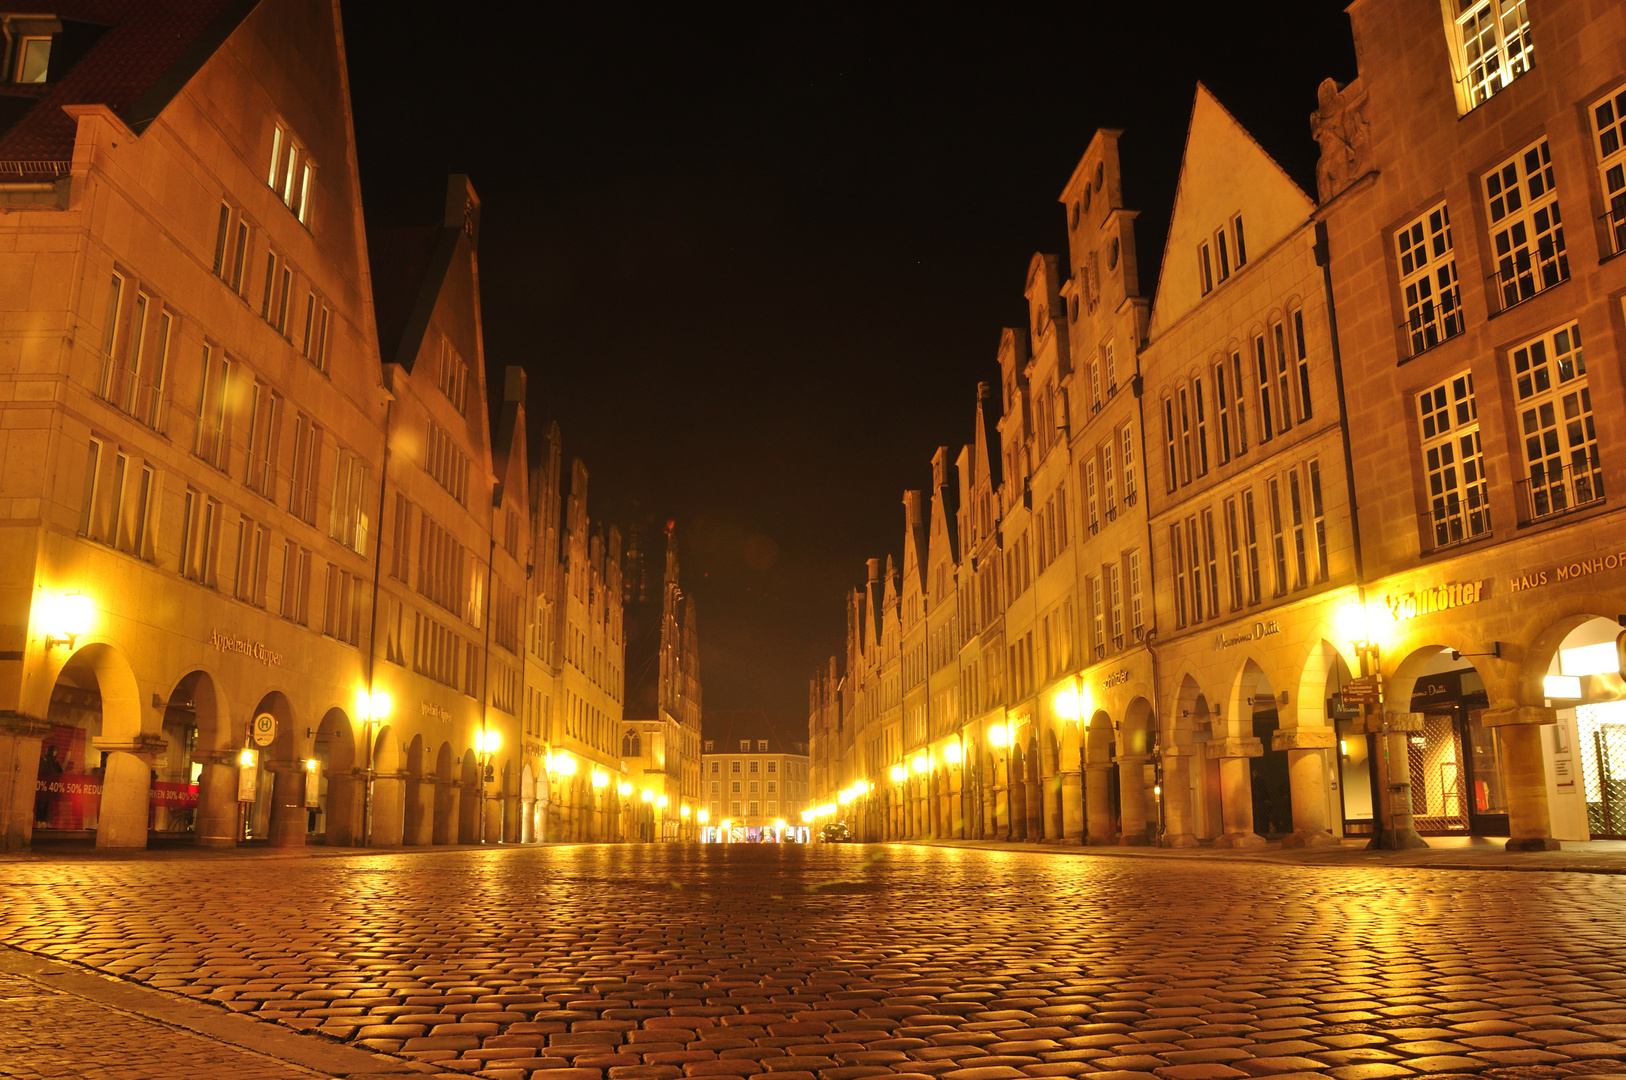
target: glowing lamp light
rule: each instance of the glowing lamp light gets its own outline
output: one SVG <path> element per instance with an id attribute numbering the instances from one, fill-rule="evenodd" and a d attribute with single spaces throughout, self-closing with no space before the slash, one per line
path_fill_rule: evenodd
<path id="1" fill-rule="evenodd" d="M 952 764 L 958 764 L 962 762 L 963 758 L 962 750 L 958 743 L 950 743 L 943 749 L 943 756 L 946 761 Z"/>
<path id="2" fill-rule="evenodd" d="M 487 729 L 476 734 L 476 747 L 478 752 L 483 755 L 493 754 L 501 745 L 501 737 L 499 732 L 493 729 Z"/>
<path id="3" fill-rule="evenodd" d="M 254 750 L 246 748 L 239 754 L 239 763 L 242 768 L 253 768 L 256 762 L 256 754 Z"/>
<path id="4" fill-rule="evenodd" d="M 1340 739 L 1338 745 L 1340 755 L 1347 756 L 1347 740 Z"/>
<path id="5" fill-rule="evenodd" d="M 393 704 L 391 696 L 388 692 L 380 691 L 371 695 L 370 702 L 370 715 L 372 719 L 379 720 L 386 719 L 391 715 Z"/>
<path id="6" fill-rule="evenodd" d="M 730 829 L 732 824 L 731 820 L 726 819 L 722 821 L 722 822 L 720 827 L 724 830 Z"/>
<path id="7" fill-rule="evenodd" d="M 899 764 L 892 767 L 890 771 L 891 779 L 895 782 L 901 783 L 906 777 L 906 771 L 903 765 Z"/>
<path id="8" fill-rule="evenodd" d="M 809 810 L 803 810 L 801 813 L 801 817 L 804 822 L 811 822 L 813 819 L 813 813 Z"/>
<path id="9" fill-rule="evenodd" d="M 851 791 L 847 789 L 844 789 L 838 793 L 837 802 L 844 805 L 852 799 L 852 795 Z"/>
<path id="10" fill-rule="evenodd" d="M 663 809 L 667 807 L 669 803 L 668 797 L 663 794 L 655 798 L 655 802 L 656 806 Z"/>
<path id="11" fill-rule="evenodd" d="M 559 754 L 553 760 L 553 768 L 559 775 L 567 777 L 574 775 L 577 770 L 577 762 L 573 757 L 567 754 Z"/>
<path id="12" fill-rule="evenodd" d="M 1582 696 L 1579 676 L 1565 675 L 1547 675 L 1544 680 L 1544 696 L 1549 699 L 1556 700 L 1579 700 Z"/>
<path id="13" fill-rule="evenodd" d="M 624 797 L 631 795 L 633 788 L 632 784 L 627 782 L 623 782 L 619 784 L 618 790 L 620 795 Z"/>
<path id="14" fill-rule="evenodd" d="M 608 774 L 594 769 L 591 782 L 594 789 L 599 789 L 608 785 L 609 781 Z"/>
<path id="15" fill-rule="evenodd" d="M 1337 631 L 1342 639 L 1356 646 L 1362 646 L 1370 643 L 1371 635 L 1366 604 L 1354 600 L 1339 608 L 1336 614 Z"/>
<path id="16" fill-rule="evenodd" d="M 989 729 L 988 740 L 994 746 L 1003 747 L 1009 745 L 1011 733 L 1005 724 L 996 724 Z"/>
<path id="17" fill-rule="evenodd" d="M 785 828 L 785 821 L 782 819 L 777 819 L 775 825 L 776 828 L 782 830 Z"/>
<path id="18" fill-rule="evenodd" d="M 689 805 L 680 805 L 680 817 L 686 818 L 690 816 L 691 811 Z"/>
<path id="19" fill-rule="evenodd" d="M 1076 688 L 1066 687 L 1057 691 L 1053 698 L 1053 706 L 1057 715 L 1061 719 L 1071 721 L 1077 721 L 1082 713 L 1082 705 L 1081 696 Z"/>
<path id="20" fill-rule="evenodd" d="M 652 803 L 655 798 L 654 792 L 649 789 L 643 789 L 641 793 L 641 798 L 644 803 Z"/>
<path id="21" fill-rule="evenodd" d="M 317 769 L 318 762 L 314 759 L 307 759 L 305 763 L 305 767 L 308 772 L 314 773 Z"/>
<path id="22" fill-rule="evenodd" d="M 919 755 L 914 758 L 912 764 L 913 770 L 918 774 L 923 774 L 929 771 L 930 767 L 930 761 L 928 757 L 924 755 Z"/>
<path id="23" fill-rule="evenodd" d="M 79 636 L 86 634 L 94 621 L 95 607 L 91 597 L 80 592 L 57 597 L 44 606 L 42 622 L 46 633 L 45 641 L 47 650 L 59 644 L 67 644 L 71 650 Z"/>
<path id="24" fill-rule="evenodd" d="M 709 811 L 703 808 L 697 811 L 697 819 L 699 823 L 704 824 L 709 820 Z"/>

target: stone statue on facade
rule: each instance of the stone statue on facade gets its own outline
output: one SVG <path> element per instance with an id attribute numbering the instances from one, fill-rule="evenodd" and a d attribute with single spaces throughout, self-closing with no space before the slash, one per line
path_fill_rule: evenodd
<path id="1" fill-rule="evenodd" d="M 1367 170 L 1368 126 L 1364 113 L 1366 99 L 1358 80 L 1341 89 L 1332 78 L 1326 78 L 1318 89 L 1318 108 L 1311 116 L 1312 133 L 1321 148 L 1317 169 L 1318 199 L 1324 203 Z"/>

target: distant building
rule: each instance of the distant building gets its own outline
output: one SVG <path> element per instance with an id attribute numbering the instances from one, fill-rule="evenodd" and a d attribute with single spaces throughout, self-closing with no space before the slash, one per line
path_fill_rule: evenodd
<path id="1" fill-rule="evenodd" d="M 702 757 L 703 765 L 704 801 L 710 825 L 721 827 L 724 822 L 743 827 L 774 827 L 780 824 L 803 826 L 802 812 L 811 806 L 809 745 L 800 739 L 785 739 L 766 713 L 749 711 L 727 711 L 707 714 Z"/>

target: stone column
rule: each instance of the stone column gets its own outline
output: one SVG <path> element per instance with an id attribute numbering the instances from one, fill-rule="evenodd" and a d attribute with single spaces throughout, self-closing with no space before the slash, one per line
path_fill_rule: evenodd
<path id="1" fill-rule="evenodd" d="M 1193 830 L 1193 815 L 1191 774 L 1193 762 L 1189 748 L 1185 751 L 1172 747 L 1163 753 L 1163 798 L 1166 818 L 1164 833 L 1159 842 L 1161 847 L 1182 848 L 1200 846 Z"/>
<path id="2" fill-rule="evenodd" d="M 435 805 L 430 843 L 438 845 L 453 844 L 457 842 L 460 818 L 460 789 L 457 782 L 449 779 L 436 779 L 434 786 Z"/>
<path id="3" fill-rule="evenodd" d="M 35 818 L 37 782 L 43 737 L 52 725 L 20 716 L 0 718 L 0 776 L 16 777 L 7 796 L 0 804 L 0 851 L 24 850 L 30 845 Z"/>
<path id="4" fill-rule="evenodd" d="M 363 782 L 354 771 L 335 772 L 327 773 L 327 800 L 324 812 L 325 822 L 325 845 L 330 846 L 359 846 L 362 840 L 362 815 Z"/>
<path id="5" fill-rule="evenodd" d="M 1377 734 L 1379 797 L 1373 838 L 1367 849 L 1399 850 L 1425 848 L 1429 846 L 1415 830 L 1410 780 L 1408 733 L 1424 731 L 1424 714 L 1409 712 L 1387 712 L 1380 716 L 1368 715 L 1365 720 L 1366 730 Z"/>
<path id="6" fill-rule="evenodd" d="M 504 832 L 503 839 L 505 843 L 520 843 L 522 839 L 522 829 L 523 817 L 521 811 L 521 800 L 518 794 L 504 797 L 503 806 L 503 824 Z M 608 839 L 603 833 L 601 826 L 601 839 Z M 601 810 L 601 820 L 603 815 Z"/>
<path id="7" fill-rule="evenodd" d="M 1275 731 L 1272 737 L 1272 749 L 1288 753 L 1290 788 L 1294 831 L 1282 839 L 1283 848 L 1338 846 L 1342 841 L 1330 831 L 1325 749 L 1335 745 L 1336 735 L 1333 729 L 1325 726 L 1301 726 L 1293 729 Z"/>
<path id="8" fill-rule="evenodd" d="M 1061 838 L 1070 843 L 1081 843 L 1083 838 L 1083 779 L 1081 773 L 1075 770 L 1062 773 L 1059 778 L 1062 807 L 1062 819 Z"/>
<path id="9" fill-rule="evenodd" d="M 305 786 L 307 771 L 301 761 L 270 763 L 267 768 L 272 775 L 273 785 L 269 841 L 272 847 L 301 847 L 305 845 L 308 828 L 308 813 L 304 804 Z"/>
<path id="10" fill-rule="evenodd" d="M 399 847 L 403 841 L 405 796 L 405 779 L 399 774 L 380 774 L 374 778 L 372 796 L 372 812 L 371 847 Z"/>
<path id="11" fill-rule="evenodd" d="M 1085 769 L 1085 794 L 1087 805 L 1086 821 L 1087 829 L 1086 844 L 1099 846 L 1116 844 L 1117 834 L 1111 802 L 1110 777 L 1112 767 L 1111 763 L 1101 762 L 1088 765 Z"/>
<path id="12" fill-rule="evenodd" d="M 235 755 L 229 751 L 195 753 L 193 758 L 201 765 L 194 841 L 197 846 L 230 848 L 236 846 L 238 835 L 237 805 L 238 769 Z"/>
<path id="13" fill-rule="evenodd" d="M 1230 736 L 1211 740 L 1205 745 L 1208 757 L 1219 759 L 1223 834 L 1215 839 L 1214 847 L 1249 848 L 1262 846 L 1267 842 L 1254 831 L 1250 759 L 1263 755 L 1263 742 L 1256 738 Z"/>
<path id="14" fill-rule="evenodd" d="M 1518 705 L 1488 710 L 1481 715 L 1482 726 L 1496 730 L 1501 741 L 1508 801 L 1510 837 L 1505 846 L 1508 851 L 1558 850 L 1561 845 L 1551 835 L 1550 809 L 1547 796 L 1544 754 L 1540 733 L 1541 725 L 1556 723 L 1556 711 L 1546 707 Z"/>
<path id="15" fill-rule="evenodd" d="M 409 777 L 405 783 L 405 802 L 403 836 L 403 843 L 407 845 L 428 844 L 432 831 L 434 783 L 432 778 Z"/>
<path id="16" fill-rule="evenodd" d="M 1046 780 L 1040 776 L 1041 763 L 1038 753 L 1030 757 L 1030 776 L 1026 785 L 1026 796 L 1028 812 L 1027 837 L 1029 841 L 1041 841 L 1047 836 L 1046 807 L 1044 799 Z"/>
<path id="17" fill-rule="evenodd" d="M 503 838 L 503 801 L 500 793 L 494 792 L 488 788 L 484 809 L 485 819 L 484 842 L 490 844 L 500 843 Z"/>
<path id="18" fill-rule="evenodd" d="M 166 746 L 160 737 L 143 735 L 131 740 L 91 740 L 95 750 L 108 752 L 99 811 L 96 848 L 145 848 L 147 844 L 153 762 L 165 752 Z"/>

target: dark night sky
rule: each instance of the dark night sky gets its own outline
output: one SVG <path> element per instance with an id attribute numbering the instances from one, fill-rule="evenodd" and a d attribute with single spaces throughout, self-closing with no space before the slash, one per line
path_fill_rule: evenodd
<path id="1" fill-rule="evenodd" d="M 582 456 L 591 472 L 590 509 L 596 520 L 676 519 L 684 585 L 698 597 L 704 701 L 709 708 L 760 709 L 805 718 L 807 676 L 842 645 L 844 589 L 863 581 L 863 559 L 902 551 L 902 490 L 928 487 L 932 449 L 969 440 L 976 381 L 993 378 L 1000 327 L 1024 324 L 1023 277 L 1033 251 L 1066 252 L 1063 214 L 1055 200 L 1097 126 L 1122 127 L 1126 202 L 1138 209 L 1145 292 L 1161 250 L 1195 83 L 1200 78 L 1304 185 L 1312 185 L 1315 149 L 1307 126 L 1320 79 L 1354 77 L 1354 51 L 1342 5 L 1321 0 L 1245 4 L 1151 3 L 892 8 L 826 5 L 692 6 L 437 4 L 352 0 L 344 16 L 363 185 L 370 218 L 401 221 L 441 198 L 447 171 L 468 171 L 483 199 L 481 267 L 487 364 L 529 369 L 532 418 L 560 420 L 568 453 Z"/>

